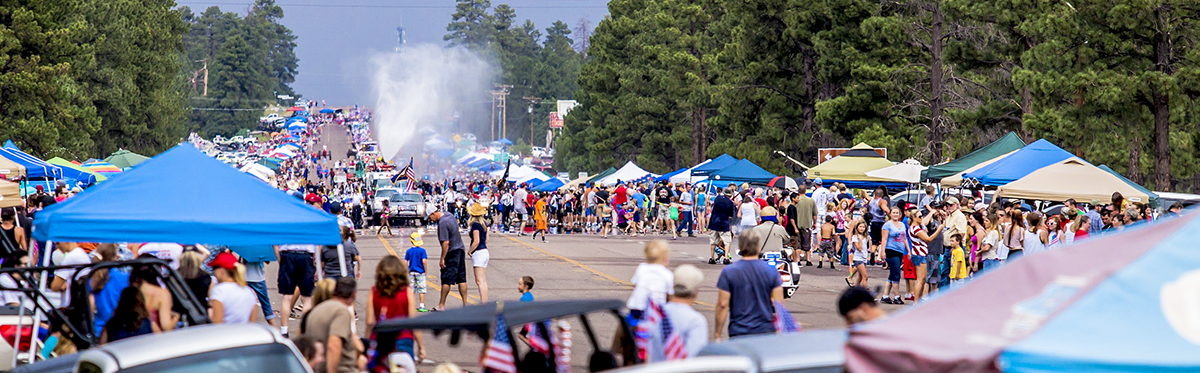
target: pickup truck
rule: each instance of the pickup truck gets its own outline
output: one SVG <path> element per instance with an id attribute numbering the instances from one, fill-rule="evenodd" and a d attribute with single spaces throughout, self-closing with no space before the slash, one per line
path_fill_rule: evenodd
<path id="1" fill-rule="evenodd" d="M 419 226 L 420 221 L 425 218 L 429 207 L 424 198 L 421 194 L 409 192 L 405 192 L 401 189 L 395 188 L 382 188 L 377 190 L 372 200 L 373 215 L 372 220 L 376 225 L 380 225 L 381 221 L 381 214 L 383 209 L 382 202 L 387 199 L 389 205 L 388 211 L 389 215 L 389 222 L 405 223 L 410 222 Z M 400 227 L 403 224 L 393 224 Z"/>

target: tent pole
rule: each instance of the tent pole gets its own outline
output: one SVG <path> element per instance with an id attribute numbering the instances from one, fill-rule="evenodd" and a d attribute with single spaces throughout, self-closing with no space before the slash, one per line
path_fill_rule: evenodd
<path id="1" fill-rule="evenodd" d="M 54 247 L 53 241 L 47 240 L 46 250 L 41 250 L 40 253 L 43 257 L 42 263 L 44 267 L 50 266 L 50 260 Z M 42 271 L 38 286 L 40 294 L 45 292 L 48 279 L 48 275 L 47 271 Z M 28 363 L 31 364 L 35 361 L 35 344 L 31 342 L 29 352 L 29 359 Z M 41 309 L 35 305 L 35 316 L 33 320 L 34 326 L 42 318 Z M 36 304 L 37 300 L 35 297 L 34 301 Z"/>

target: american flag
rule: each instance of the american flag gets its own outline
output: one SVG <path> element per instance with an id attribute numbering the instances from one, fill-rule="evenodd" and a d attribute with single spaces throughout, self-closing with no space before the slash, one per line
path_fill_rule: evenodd
<path id="1" fill-rule="evenodd" d="M 652 306 L 646 309 L 637 324 L 634 331 L 634 342 L 643 361 L 647 361 L 648 354 L 650 347 L 650 337 L 654 327 L 656 327 L 662 315 L 654 311 Z M 653 305 L 652 299 L 649 304 Z"/>
<path id="2" fill-rule="evenodd" d="M 681 334 L 675 331 L 668 316 L 662 306 L 651 303 L 654 312 L 661 315 L 660 327 L 660 331 L 662 338 L 664 353 L 664 357 L 666 361 L 683 359 L 687 358 L 688 354 L 684 343 Z"/>
<path id="3" fill-rule="evenodd" d="M 528 342 L 532 350 L 548 355 L 551 355 L 551 346 L 549 338 L 545 335 L 545 331 L 550 330 L 546 320 L 541 322 L 526 324 L 525 326 Z"/>
<path id="4" fill-rule="evenodd" d="M 498 315 L 493 337 L 489 342 L 480 363 L 481 367 L 492 372 L 513 373 L 517 372 L 516 364 L 507 328 L 507 325 L 502 315 Z"/>
<path id="5" fill-rule="evenodd" d="M 775 314 L 774 324 L 778 334 L 779 333 L 795 333 L 800 331 L 801 327 L 795 320 L 788 310 L 786 310 L 781 302 L 776 301 L 774 302 Z"/>
<path id="6" fill-rule="evenodd" d="M 407 192 L 412 192 L 415 188 L 416 176 L 414 168 L 414 158 L 410 156 L 410 163 L 405 167 L 391 179 L 392 183 L 395 184 L 402 180 L 409 180 L 405 188 Z"/>

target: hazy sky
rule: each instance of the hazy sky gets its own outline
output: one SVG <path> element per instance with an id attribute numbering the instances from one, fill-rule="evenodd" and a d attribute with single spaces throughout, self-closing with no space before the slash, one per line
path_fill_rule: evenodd
<path id="1" fill-rule="evenodd" d="M 298 39 L 299 74 L 292 87 L 299 93 L 309 98 L 326 100 L 330 105 L 359 104 L 373 104 L 368 80 L 369 74 L 367 60 L 371 53 L 390 51 L 398 44 L 396 28 L 402 26 L 406 29 L 406 43 L 444 43 L 442 39 L 454 10 L 455 0 L 275 0 L 283 8 L 285 16 L 282 23 L 294 31 Z M 606 0 L 507 0 L 491 2 L 493 6 L 506 3 L 514 8 L 521 24 L 527 18 L 543 30 L 557 20 L 562 20 L 575 29 L 585 16 L 592 28 L 607 14 Z M 224 0 L 202 1 L 177 0 L 181 6 L 189 6 L 196 14 L 211 6 L 218 6 L 224 11 L 234 11 L 243 15 L 253 0 Z"/>

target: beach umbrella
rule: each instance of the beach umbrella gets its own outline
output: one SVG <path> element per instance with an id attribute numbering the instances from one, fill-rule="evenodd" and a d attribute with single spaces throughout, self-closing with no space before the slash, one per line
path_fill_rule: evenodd
<path id="1" fill-rule="evenodd" d="M 124 149 L 120 149 L 103 160 L 122 169 L 126 169 L 134 166 L 149 159 L 150 158 Z"/>
<path id="2" fill-rule="evenodd" d="M 798 189 L 798 184 L 794 178 L 783 176 L 777 176 L 769 181 L 767 184 L 768 187 L 783 189 L 787 189 L 791 190 Z"/>
<path id="3" fill-rule="evenodd" d="M 501 143 L 505 145 L 513 145 L 513 142 L 510 140 L 506 138 L 503 138 L 497 141 L 497 142 Z"/>
<path id="4" fill-rule="evenodd" d="M 101 175 L 110 176 L 114 174 L 122 173 L 122 169 L 110 163 L 101 161 L 91 161 L 83 164 L 83 167 L 88 169 L 97 174 Z"/>

